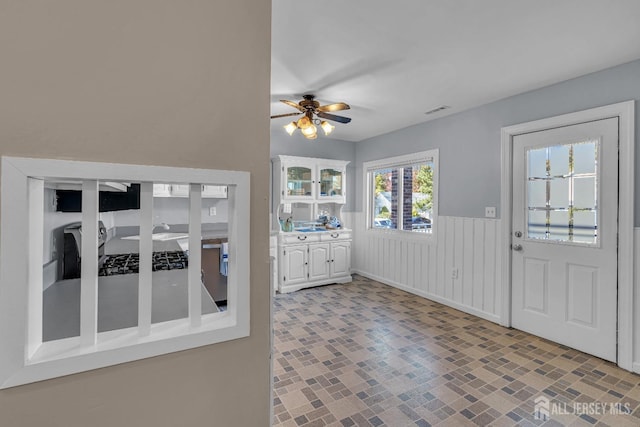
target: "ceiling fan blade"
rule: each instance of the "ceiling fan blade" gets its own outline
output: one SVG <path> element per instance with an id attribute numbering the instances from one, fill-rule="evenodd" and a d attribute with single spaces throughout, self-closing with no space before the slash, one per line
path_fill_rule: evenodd
<path id="1" fill-rule="evenodd" d="M 317 111 L 317 116 L 325 119 L 334 121 L 342 123 L 349 123 L 351 120 L 351 118 L 344 117 L 331 114 L 320 111 L 318 113 Z"/>
<path id="2" fill-rule="evenodd" d="M 275 115 L 271 116 L 271 119 L 285 117 L 292 116 L 296 116 L 302 114 L 301 112 L 294 112 L 296 113 L 291 113 Z"/>
<path id="3" fill-rule="evenodd" d="M 350 106 L 345 103 L 342 102 L 338 103 L 330 104 L 318 107 L 316 110 L 322 112 L 331 112 L 350 109 Z"/>
<path id="4" fill-rule="evenodd" d="M 301 107 L 299 104 L 292 101 L 286 100 L 280 100 L 281 102 L 286 104 L 292 107 L 297 109 L 302 112 L 306 112 L 305 108 Z"/>

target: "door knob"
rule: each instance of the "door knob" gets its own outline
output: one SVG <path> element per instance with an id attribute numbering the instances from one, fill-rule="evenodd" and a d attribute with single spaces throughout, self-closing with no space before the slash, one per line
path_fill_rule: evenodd
<path id="1" fill-rule="evenodd" d="M 512 245 L 512 249 L 515 251 L 522 251 L 523 249 L 522 245 L 518 244 L 514 245 Z"/>

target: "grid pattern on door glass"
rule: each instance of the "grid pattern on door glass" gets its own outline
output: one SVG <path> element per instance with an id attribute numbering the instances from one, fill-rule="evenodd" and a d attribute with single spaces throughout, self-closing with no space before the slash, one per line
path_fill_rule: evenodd
<path id="1" fill-rule="evenodd" d="M 598 168 L 599 140 L 591 140 L 576 143 L 564 144 L 527 150 L 527 238 L 563 242 L 571 242 L 594 245 L 598 243 Z"/>

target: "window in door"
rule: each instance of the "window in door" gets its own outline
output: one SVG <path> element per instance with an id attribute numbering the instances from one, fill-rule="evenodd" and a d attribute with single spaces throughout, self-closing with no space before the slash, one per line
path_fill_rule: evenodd
<path id="1" fill-rule="evenodd" d="M 598 245 L 598 163 L 599 141 L 592 140 L 582 142 L 557 145 L 549 147 L 528 149 L 527 154 L 527 238 L 538 239 L 550 241 Z"/>

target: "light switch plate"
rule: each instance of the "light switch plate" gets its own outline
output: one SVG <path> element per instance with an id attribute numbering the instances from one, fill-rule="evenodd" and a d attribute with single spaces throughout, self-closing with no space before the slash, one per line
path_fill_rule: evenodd
<path id="1" fill-rule="evenodd" d="M 496 208 L 494 207 L 485 207 L 485 217 L 490 218 L 495 218 L 496 216 Z"/>
<path id="2" fill-rule="evenodd" d="M 209 210 L 209 214 L 210 216 L 214 216 L 217 215 L 217 210 L 215 206 L 214 207 L 210 207 Z"/>

